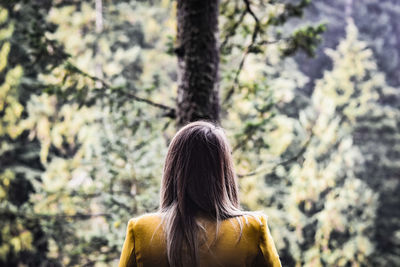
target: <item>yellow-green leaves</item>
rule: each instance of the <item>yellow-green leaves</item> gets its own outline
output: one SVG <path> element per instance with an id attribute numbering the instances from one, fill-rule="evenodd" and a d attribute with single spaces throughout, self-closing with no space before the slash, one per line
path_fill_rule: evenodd
<path id="1" fill-rule="evenodd" d="M 4 82 L 0 86 L 0 111 L 4 114 L 0 119 L 0 136 L 4 136 L 6 135 L 13 139 L 20 135 L 22 131 L 19 122 L 23 108 L 18 99 L 19 95 L 17 89 L 24 71 L 21 66 L 16 66 L 13 68 L 7 68 L 9 54 L 11 46 L 9 41 L 6 40 L 12 35 L 13 27 L 11 23 L 8 27 L 0 29 L 0 40 L 2 41 L 0 51 L 0 73 L 5 76 Z M 0 20 L 4 22 L 7 18 L 7 10 L 0 8 Z M 7 33 L 4 32 L 6 29 Z"/>

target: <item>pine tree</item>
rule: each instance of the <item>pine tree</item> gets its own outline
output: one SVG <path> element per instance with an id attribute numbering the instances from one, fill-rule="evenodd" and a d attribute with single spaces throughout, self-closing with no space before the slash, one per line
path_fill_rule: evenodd
<path id="1" fill-rule="evenodd" d="M 298 235 L 299 241 L 300 257 L 297 262 L 303 266 L 346 265 L 391 265 L 399 262 L 392 251 L 394 247 L 388 247 L 386 252 L 381 251 L 382 242 L 388 242 L 388 236 L 395 236 L 393 231 L 393 203 L 399 203 L 399 199 L 393 193 L 399 185 L 394 175 L 398 169 L 399 158 L 391 158 L 390 167 L 388 165 L 387 155 L 399 155 L 392 143 L 378 142 L 377 138 L 396 140 L 397 121 L 400 115 L 398 111 L 382 104 L 382 97 L 396 94 L 395 89 L 386 85 L 384 75 L 377 70 L 372 51 L 365 42 L 359 41 L 358 30 L 350 19 L 346 31 L 346 38 L 340 42 L 336 50 L 326 50 L 333 62 L 332 70 L 325 72 L 324 77 L 317 81 L 312 98 L 314 114 L 310 116 L 315 122 L 313 129 L 313 137 L 305 152 L 303 164 L 293 166 L 289 172 L 293 183 L 289 192 L 287 206 L 293 219 L 291 223 Z M 383 191 L 387 182 L 393 186 L 388 192 Z M 385 239 L 378 235 L 385 231 Z M 386 223 L 392 227 L 381 227 Z M 395 244 L 396 236 L 390 240 Z M 290 208 L 295 204 L 297 208 Z"/>
<path id="2" fill-rule="evenodd" d="M 332 69 L 325 72 L 323 77 L 317 81 L 310 100 L 298 96 L 298 88 L 292 87 L 280 77 L 275 79 L 286 86 L 286 91 L 292 100 L 290 104 L 274 110 L 276 114 L 265 134 L 260 136 L 269 144 L 267 152 L 251 154 L 251 150 L 261 146 L 249 147 L 247 154 L 248 162 L 238 166 L 245 166 L 249 164 L 261 165 L 259 173 L 250 171 L 250 177 L 244 177 L 241 184 L 244 197 L 244 204 L 251 209 L 264 209 L 271 219 L 272 234 L 276 240 L 283 264 L 290 266 L 391 266 L 398 265 L 396 226 L 399 216 L 396 207 L 400 203 L 397 195 L 399 184 L 397 177 L 399 160 L 398 133 L 400 111 L 393 107 L 399 96 L 396 90 L 386 84 L 384 74 L 379 72 L 371 50 L 366 42 L 360 40 L 357 27 L 349 19 L 345 37 L 335 49 L 329 49 L 325 51 L 332 61 Z M 298 116 L 288 117 L 294 107 L 303 107 Z M 270 86 L 272 96 L 283 91 Z M 280 160 L 271 160 L 273 150 Z M 272 84 L 272 78 L 267 83 Z"/>

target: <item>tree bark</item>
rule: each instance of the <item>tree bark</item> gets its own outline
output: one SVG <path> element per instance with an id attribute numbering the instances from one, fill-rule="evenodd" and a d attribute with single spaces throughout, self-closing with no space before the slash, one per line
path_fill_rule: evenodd
<path id="1" fill-rule="evenodd" d="M 178 86 L 177 109 L 177 126 L 178 128 L 189 122 L 195 121 L 201 119 L 207 119 L 219 123 L 220 117 L 219 89 L 218 76 L 219 59 L 218 38 L 218 12 L 219 0 L 178 0 L 177 11 L 178 26 L 177 39 L 177 46 L 175 49 L 178 59 Z"/>
<path id="2" fill-rule="evenodd" d="M 95 9 L 96 13 L 95 21 L 97 38 L 99 38 L 103 30 L 103 5 L 102 0 L 96 0 L 95 3 Z M 102 79 L 103 79 L 103 69 L 102 65 L 100 61 L 100 56 L 101 50 L 97 41 L 95 48 L 95 62 L 96 60 L 95 69 L 95 74 L 97 78 Z M 96 81 L 96 84 L 95 84 L 97 88 L 101 88 L 102 85 L 100 81 Z"/>

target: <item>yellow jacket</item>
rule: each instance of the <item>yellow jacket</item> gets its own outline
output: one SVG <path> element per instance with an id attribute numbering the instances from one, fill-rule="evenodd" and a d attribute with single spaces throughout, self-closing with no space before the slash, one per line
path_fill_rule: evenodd
<path id="1" fill-rule="evenodd" d="M 280 260 L 267 224 L 267 220 L 265 215 L 256 215 L 258 220 L 252 216 L 242 216 L 238 218 L 243 221 L 243 231 L 239 242 L 237 243 L 240 231 L 239 225 L 235 218 L 232 218 L 221 222 L 217 239 L 213 244 L 215 233 L 215 223 L 201 218 L 200 221 L 207 231 L 207 236 L 208 240 L 207 244 L 200 247 L 199 252 L 200 266 L 205 267 L 222 266 L 231 267 L 262 266 L 281 267 Z M 166 243 L 162 227 L 160 227 L 161 218 L 159 214 L 156 213 L 152 214 L 148 214 L 132 219 L 128 222 L 126 237 L 123 246 L 119 264 L 119 267 L 129 267 L 133 266 L 144 267 L 169 267 L 166 252 Z"/>

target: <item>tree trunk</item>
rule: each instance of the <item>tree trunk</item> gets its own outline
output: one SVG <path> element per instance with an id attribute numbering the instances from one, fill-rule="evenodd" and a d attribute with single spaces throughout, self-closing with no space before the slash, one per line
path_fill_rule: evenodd
<path id="1" fill-rule="evenodd" d="M 345 6 L 345 14 L 347 19 L 348 19 L 352 18 L 353 14 L 353 0 L 347 0 Z"/>
<path id="2" fill-rule="evenodd" d="M 99 38 L 103 30 L 103 5 L 102 0 L 96 0 L 95 3 L 96 16 L 95 19 L 96 30 L 97 38 Z M 101 51 L 98 42 L 96 43 L 95 52 L 95 59 L 96 63 L 95 68 L 95 74 L 97 78 L 103 79 L 103 74 L 102 65 L 100 61 L 100 55 Z M 96 81 L 96 87 L 101 89 L 102 85 L 100 81 Z"/>
<path id="3" fill-rule="evenodd" d="M 218 78 L 219 55 L 218 42 L 218 10 L 219 0 L 178 0 L 177 16 L 178 22 L 177 46 L 175 52 L 178 58 L 178 86 L 177 109 L 177 124 L 178 128 L 189 122 L 195 121 L 199 119 L 207 119 L 219 123 L 220 117 L 219 91 Z"/>

